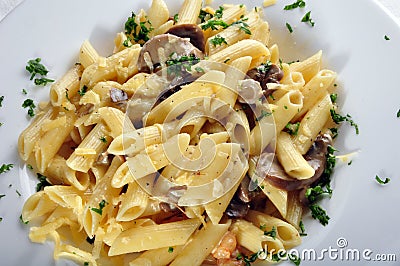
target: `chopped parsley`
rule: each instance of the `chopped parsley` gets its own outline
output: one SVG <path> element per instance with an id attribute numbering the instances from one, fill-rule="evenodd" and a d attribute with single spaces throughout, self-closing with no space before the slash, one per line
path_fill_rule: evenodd
<path id="1" fill-rule="evenodd" d="M 132 38 L 135 42 L 140 44 L 142 45 L 151 38 L 149 38 L 149 33 L 154 29 L 150 21 L 146 20 L 142 22 L 136 23 L 136 15 L 133 11 L 130 18 L 129 17 L 125 23 L 125 34 L 128 36 L 132 37 Z"/>
<path id="2" fill-rule="evenodd" d="M 234 25 L 238 25 L 240 30 L 241 30 L 246 34 L 250 35 L 252 34 L 249 28 L 249 25 L 246 23 L 244 22 L 248 20 L 248 18 L 243 18 L 239 20 L 232 23 L 230 26 Z"/>
<path id="3" fill-rule="evenodd" d="M 89 266 L 89 262 L 84 262 L 83 266 L 84 265 L 85 266 Z"/>
<path id="4" fill-rule="evenodd" d="M 300 233 L 300 236 L 307 236 L 307 233 L 305 233 L 305 229 L 303 221 L 301 220 L 299 224 L 300 231 L 299 235 Z"/>
<path id="5" fill-rule="evenodd" d="M 384 35 L 384 39 L 386 40 L 390 40 L 390 38 L 386 35 Z"/>
<path id="6" fill-rule="evenodd" d="M 33 166 L 30 164 L 28 164 L 27 167 L 28 169 L 33 170 Z"/>
<path id="7" fill-rule="evenodd" d="M 101 142 L 102 141 L 103 143 L 107 143 L 107 141 L 106 137 L 103 136 L 99 138 Z"/>
<path id="8" fill-rule="evenodd" d="M 131 40 L 130 36 L 126 36 L 128 37 L 123 41 L 123 46 L 128 48 L 132 46 L 133 44 L 130 42 Z"/>
<path id="9" fill-rule="evenodd" d="M 28 110 L 28 114 L 30 117 L 34 117 L 35 115 L 34 108 L 36 108 L 36 107 L 32 99 L 27 99 L 23 102 L 22 107 L 25 108 L 29 108 Z"/>
<path id="10" fill-rule="evenodd" d="M 213 18 L 213 14 L 210 13 L 205 10 L 201 9 L 200 8 L 200 12 L 198 18 L 199 18 L 201 23 L 204 23 L 212 18 Z M 175 19 L 175 16 L 174 17 Z"/>
<path id="11" fill-rule="evenodd" d="M 259 121 L 265 117 L 272 115 L 272 113 L 264 110 L 261 110 L 261 112 L 260 117 L 259 115 L 256 119 L 256 121 Z"/>
<path id="12" fill-rule="evenodd" d="M 0 197 L 0 199 L 6 196 L 5 194 L 1 194 Z"/>
<path id="13" fill-rule="evenodd" d="M 84 96 L 88 89 L 88 88 L 85 84 L 78 92 L 78 93 L 80 96 Z"/>
<path id="14" fill-rule="evenodd" d="M 174 249 L 173 247 L 169 247 L 168 249 L 168 253 L 173 253 Z"/>
<path id="15" fill-rule="evenodd" d="M 22 89 L 22 94 L 27 95 L 27 93 L 26 89 Z"/>
<path id="16" fill-rule="evenodd" d="M 350 123 L 350 125 L 354 127 L 356 131 L 356 134 L 359 134 L 359 129 L 357 124 L 353 121 L 351 116 L 348 114 L 345 116 L 339 115 L 341 114 L 336 113 L 335 109 L 331 109 L 330 112 L 331 116 L 333 120 L 336 124 L 340 124 L 340 123 L 345 121 L 349 123 Z"/>
<path id="17" fill-rule="evenodd" d="M 400 108 L 397 112 L 397 116 L 396 114 L 397 118 L 400 118 Z"/>
<path id="18" fill-rule="evenodd" d="M 48 72 L 47 68 L 42 64 L 39 62 L 41 62 L 41 58 L 37 58 L 35 59 L 29 60 L 26 67 L 26 70 L 31 74 L 30 79 L 31 80 L 38 74 L 44 76 L 46 76 Z"/>
<path id="19" fill-rule="evenodd" d="M 317 204 L 314 203 L 314 204 L 309 205 L 310 211 L 311 209 L 311 214 L 313 218 L 319 220 L 320 223 L 324 226 L 328 224 L 330 218 L 327 214 L 325 210 Z"/>
<path id="20" fill-rule="evenodd" d="M 201 73 L 205 73 L 204 69 L 200 67 L 195 67 L 196 72 Z"/>
<path id="21" fill-rule="evenodd" d="M 28 224 L 30 222 L 28 221 L 24 221 L 22 215 L 22 213 L 19 218 L 22 223 L 24 224 Z"/>
<path id="22" fill-rule="evenodd" d="M 230 58 L 226 58 L 228 59 L 224 60 L 224 63 L 228 63 L 226 62 L 230 61 Z M 400 113 L 400 110 L 399 111 Z"/>
<path id="23" fill-rule="evenodd" d="M 334 103 L 338 100 L 337 99 L 338 95 L 336 93 L 332 93 L 331 95 L 330 93 L 330 98 L 333 104 Z"/>
<path id="24" fill-rule="evenodd" d="M 267 73 L 270 69 L 272 66 L 272 62 L 268 60 L 266 62 L 261 64 L 261 65 L 257 67 L 257 71 L 263 74 Z"/>
<path id="25" fill-rule="evenodd" d="M 311 15 L 311 11 L 310 11 L 306 13 L 301 20 L 301 22 L 309 23 L 313 28 L 315 24 L 316 23 L 312 20 Z"/>
<path id="26" fill-rule="evenodd" d="M 260 253 L 264 251 L 259 251 L 259 252 L 251 254 L 252 255 L 247 256 L 243 254 L 239 253 L 236 257 L 237 260 L 241 260 L 243 261 L 245 266 L 251 266 L 251 263 L 255 262 L 257 260 Z"/>
<path id="27" fill-rule="evenodd" d="M 286 27 L 291 34 L 293 31 L 292 27 L 287 21 L 286 23 Z"/>
<path id="28" fill-rule="evenodd" d="M 376 174 L 375 179 L 379 184 L 384 185 L 390 182 L 391 179 L 387 177 L 386 176 L 385 180 L 383 180 L 377 175 Z"/>
<path id="29" fill-rule="evenodd" d="M 208 20 L 207 23 L 202 25 L 201 27 L 203 30 L 207 30 L 207 29 L 211 28 L 211 30 L 218 30 L 218 27 L 216 26 L 222 27 L 224 29 L 230 26 L 230 25 L 225 22 L 221 20 L 217 20 L 211 19 L 213 20 Z"/>
<path id="30" fill-rule="evenodd" d="M 43 188 L 47 186 L 51 186 L 51 182 L 50 184 L 47 180 L 47 177 L 39 173 L 37 173 L 37 177 L 39 181 L 39 182 L 36 186 L 36 191 L 38 192 L 42 190 L 43 190 Z"/>
<path id="31" fill-rule="evenodd" d="M 297 266 L 299 266 L 301 262 L 301 259 L 294 254 L 288 254 L 288 257 L 291 262 Z"/>
<path id="32" fill-rule="evenodd" d="M 327 194 L 330 196 L 332 195 L 332 188 L 331 190 L 329 183 L 326 187 L 326 190 L 324 190 L 320 185 L 314 186 L 316 187 L 311 187 L 306 190 L 305 195 L 311 204 L 317 201 L 322 195 Z"/>
<path id="33" fill-rule="evenodd" d="M 328 130 L 330 130 L 332 134 L 332 138 L 335 139 L 338 135 L 338 128 L 331 128 Z"/>
<path id="34" fill-rule="evenodd" d="M 289 134 L 294 136 L 298 134 L 299 126 L 300 126 L 300 122 L 292 123 L 289 122 L 285 127 L 286 130 Z"/>
<path id="35" fill-rule="evenodd" d="M 99 204 L 99 208 L 95 208 L 93 207 L 90 209 L 94 212 L 99 213 L 97 214 L 102 215 L 102 212 L 106 204 L 109 204 L 104 200 L 102 200 Z"/>
<path id="36" fill-rule="evenodd" d="M 167 73 L 170 74 L 175 74 L 175 76 L 181 76 L 183 71 L 191 71 L 191 67 L 196 64 L 201 60 L 194 55 L 184 56 L 173 58 L 176 54 L 174 53 L 170 55 L 170 60 L 169 58 L 166 62 L 167 68 L 168 66 Z"/>
<path id="37" fill-rule="evenodd" d="M 2 164 L 0 168 L 0 174 L 10 171 L 14 166 L 14 164 Z"/>
<path id="38" fill-rule="evenodd" d="M 219 8 L 215 11 L 214 16 L 215 18 L 220 19 L 222 18 L 223 14 L 224 7 L 223 6 L 219 6 Z"/>
<path id="39" fill-rule="evenodd" d="M 48 82 L 49 83 L 54 82 L 55 80 L 42 77 L 43 78 L 35 78 L 34 83 L 35 85 L 42 86 L 46 86 Z"/>
<path id="40" fill-rule="evenodd" d="M 0 107 L 2 107 L 2 103 L 4 99 L 4 96 L 0 96 Z"/>
<path id="41" fill-rule="evenodd" d="M 274 239 L 275 239 L 277 235 L 277 231 L 275 226 L 274 225 L 270 231 L 264 231 L 264 235 L 267 236 L 269 236 L 273 238 Z"/>
<path id="42" fill-rule="evenodd" d="M 0 218 L 0 222 L 2 222 L 3 218 L 1 216 Z"/>
<path id="43" fill-rule="evenodd" d="M 291 4 L 284 6 L 284 8 L 282 9 L 287 10 L 291 10 L 297 8 L 304 8 L 306 4 L 303 0 L 297 0 L 297 1 Z"/>
<path id="44" fill-rule="evenodd" d="M 23 195 L 17 190 L 16 189 L 16 194 L 20 197 Z"/>
<path id="45" fill-rule="evenodd" d="M 179 18 L 179 14 L 175 14 L 173 17 L 174 24 L 176 24 L 178 22 Z"/>
<path id="46" fill-rule="evenodd" d="M 228 44 L 225 39 L 225 38 L 218 35 L 217 34 L 214 38 L 210 39 L 211 44 L 215 45 L 213 46 L 216 47 L 217 45 Z"/>

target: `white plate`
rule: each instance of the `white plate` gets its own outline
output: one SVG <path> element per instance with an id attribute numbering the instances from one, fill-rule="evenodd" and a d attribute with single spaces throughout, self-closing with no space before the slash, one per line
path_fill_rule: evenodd
<path id="1" fill-rule="evenodd" d="M 338 249 L 338 259 L 332 259 L 325 253 L 324 265 L 347 263 L 352 265 L 357 262 L 353 260 L 346 261 L 346 254 L 356 249 L 361 252 L 360 264 L 374 263 L 362 257 L 364 249 L 372 250 L 368 255 L 373 259 L 377 254 L 395 254 L 400 262 L 400 240 L 397 228 L 400 223 L 400 216 L 397 205 L 400 201 L 398 169 L 400 125 L 400 119 L 395 117 L 400 105 L 400 89 L 398 83 L 398 74 L 400 27 L 375 1 L 349 0 L 308 0 L 306 8 L 283 12 L 283 6 L 295 1 L 280 1 L 274 6 L 264 10 L 272 29 L 272 41 L 279 44 L 283 61 L 289 61 L 305 58 L 322 48 L 324 65 L 338 72 L 339 76 L 340 103 L 342 107 L 342 113 L 350 113 L 359 126 L 360 134 L 356 135 L 353 128 L 345 124 L 340 130 L 341 134 L 336 145 L 339 154 L 360 151 L 350 166 L 344 165 L 337 168 L 333 178 L 334 193 L 331 200 L 322 202 L 331 218 L 326 228 L 312 220 L 306 223 L 307 236 L 298 250 L 314 248 L 318 255 L 325 249 Z M 0 58 L 1 62 L 0 81 L 0 94 L 5 96 L 0 113 L 0 121 L 5 124 L 0 128 L 1 144 L 0 163 L 13 163 L 16 167 L 6 174 L 0 175 L 0 194 L 7 194 L 0 201 L 0 243 L 1 265 L 74 265 L 70 262 L 53 262 L 51 245 L 31 244 L 28 239 L 28 226 L 20 224 L 19 218 L 24 200 L 33 192 L 34 182 L 27 180 L 22 173 L 16 149 L 18 135 L 28 125 L 29 120 L 21 105 L 24 99 L 45 100 L 48 96 L 48 89 L 33 86 L 25 69 L 26 61 L 40 56 L 50 71 L 49 78 L 59 78 L 77 59 L 77 52 L 82 42 L 87 38 L 102 55 L 111 54 L 115 33 L 123 29 L 123 24 L 132 10 L 136 11 L 141 7 L 146 8 L 149 4 L 125 0 L 115 1 L 94 0 L 78 1 L 65 1 L 27 0 L 0 23 Z M 316 25 L 312 27 L 300 22 L 302 16 L 309 10 Z M 383 177 L 391 177 L 391 182 L 383 187 L 374 180 L 377 174 Z M 347 242 L 347 247 L 339 248 L 336 241 L 343 237 Z M 290 35 L 285 25 L 286 21 L 292 25 L 294 32 Z M 234 1 L 252 6 L 252 1 Z M 310 265 L 313 261 L 303 260 L 301 265 Z M 394 265 L 396 262 L 386 262 L 381 265 Z M 22 89 L 26 89 L 29 95 L 22 95 Z M 17 196 L 16 190 L 22 193 L 21 197 Z M 390 40 L 385 40 L 384 35 L 390 36 Z M 335 257 L 335 251 L 331 251 L 331 257 Z M 171 4 L 176 10 L 177 5 Z"/>

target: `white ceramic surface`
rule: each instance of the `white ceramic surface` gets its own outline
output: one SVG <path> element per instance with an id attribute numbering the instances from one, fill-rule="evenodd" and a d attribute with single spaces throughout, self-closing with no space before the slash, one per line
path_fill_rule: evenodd
<path id="1" fill-rule="evenodd" d="M 400 240 L 397 228 L 400 223 L 400 216 L 397 205 L 400 201 L 398 161 L 400 157 L 400 119 L 395 116 L 400 107 L 400 92 L 398 77 L 400 26 L 373 0 L 309 0 L 305 9 L 282 11 L 283 6 L 292 2 L 286 0 L 264 10 L 272 30 L 272 43 L 278 43 L 283 61 L 302 59 L 322 49 L 324 66 L 338 72 L 339 101 L 343 114 L 350 113 L 359 126 L 360 134 L 356 135 L 354 129 L 344 123 L 341 129 L 336 145 L 339 154 L 359 151 L 350 166 L 344 164 L 336 169 L 333 179 L 334 193 L 332 199 L 322 202 L 331 218 L 329 225 L 324 227 L 312 219 L 306 219 L 307 234 L 298 250 L 314 248 L 318 253 L 323 249 L 338 248 L 337 239 L 346 238 L 348 245 L 340 250 L 357 249 L 361 251 L 371 249 L 373 258 L 376 254 L 396 254 L 397 262 L 381 262 L 380 265 L 396 265 L 400 263 Z M 48 88 L 34 87 L 25 70 L 26 61 L 40 56 L 50 71 L 47 77 L 58 78 L 76 62 L 79 48 L 84 39 L 89 39 L 102 55 L 108 55 L 112 52 L 114 34 L 123 29 L 123 24 L 132 11 L 148 7 L 147 1 L 134 1 L 76 0 L 66 1 L 26 0 L 0 23 L 0 82 L 0 94 L 5 96 L 0 112 L 0 122 L 5 123 L 0 128 L 1 145 L 0 163 L 12 163 L 16 165 L 10 172 L 0 175 L 0 194 L 7 195 L 0 199 L 0 215 L 3 219 L 0 223 L 0 265 L 75 265 L 66 261 L 53 262 L 51 244 L 31 244 L 28 238 L 28 226 L 20 223 L 19 218 L 24 200 L 32 193 L 36 182 L 32 179 L 27 178 L 17 156 L 16 146 L 18 136 L 30 121 L 21 105 L 24 99 L 47 100 Z M 332 260 L 326 253 L 324 262 L 302 261 L 302 265 L 320 264 L 325 265 L 353 264 L 367 265 L 375 261 Z M 302 16 L 309 10 L 316 25 L 312 27 L 300 22 Z M 391 182 L 383 187 L 374 180 L 377 174 L 383 177 L 391 177 Z M 286 21 L 292 25 L 294 32 L 290 35 L 285 26 Z M 172 15 L 177 9 L 177 4 L 170 0 Z M 253 1 L 232 1 L 246 4 L 250 7 L 254 5 Z M 22 95 L 22 89 L 27 89 L 28 95 Z M 222 1 L 216 1 L 213 5 L 219 5 Z M 384 40 L 386 34 L 391 40 Z M 18 196 L 16 189 L 23 195 Z"/>

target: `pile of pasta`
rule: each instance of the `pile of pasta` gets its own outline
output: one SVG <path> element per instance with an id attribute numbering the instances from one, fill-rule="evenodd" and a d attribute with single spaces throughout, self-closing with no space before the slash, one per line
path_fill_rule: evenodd
<path id="1" fill-rule="evenodd" d="M 33 242 L 54 241 L 54 259 L 65 258 L 87 265 L 200 265 L 211 256 L 216 261 L 233 260 L 240 265 L 241 261 L 235 258 L 235 252 L 243 250 L 250 253 L 287 250 L 300 244 L 299 225 L 303 210 L 297 191 L 287 191 L 276 186 L 259 176 L 258 188 L 269 198 L 263 209 L 252 210 L 242 219 L 230 219 L 224 214 L 245 175 L 255 176 L 257 172 L 257 159 L 265 149 L 276 145 L 274 152 L 287 173 L 294 179 L 302 180 L 313 176 L 314 170 L 303 157 L 318 136 L 331 123 L 330 110 L 334 107 L 329 96 L 337 73 L 321 68 L 321 51 L 302 61 L 291 64 L 281 63 L 283 77 L 279 84 L 270 84 L 274 95 L 255 102 L 261 109 L 256 110 L 263 120 L 257 119 L 255 127 L 250 129 L 245 112 L 238 103 L 238 93 L 229 89 L 245 79 L 245 72 L 268 61 L 279 66 L 279 50 L 277 44 L 269 45 L 269 24 L 262 19 L 261 9 L 248 9 L 242 5 L 225 5 L 221 19 L 229 24 L 244 18 L 252 34 L 246 33 L 238 27 L 205 29 L 207 59 L 198 65 L 203 73 L 194 82 L 187 84 L 143 115 L 140 108 L 144 95 L 159 94 L 158 81 L 160 75 L 139 73 L 137 63 L 142 46 L 135 43 L 122 32 L 116 35 L 114 53 L 107 57 L 101 57 L 88 41 L 83 42 L 79 54 L 79 62 L 50 88 L 50 102 L 42 107 L 34 120 L 20 135 L 18 146 L 21 159 L 30 164 L 52 184 L 30 196 L 23 207 L 22 218 L 31 225 L 29 236 Z M 153 0 L 148 12 L 141 10 L 136 17 L 138 24 L 148 19 L 154 29 L 149 34 L 150 38 L 166 32 L 175 24 L 199 24 L 198 16 L 201 9 L 214 13 L 211 7 L 202 7 L 202 0 L 185 0 L 179 11 L 177 23 L 170 19 L 171 14 L 163 0 Z M 291 121 L 300 121 L 297 136 L 290 136 L 283 128 Z M 216 46 L 209 41 L 217 35 L 225 39 L 226 43 Z M 131 100 L 124 106 L 114 99 L 125 95 Z M 264 235 L 275 227 L 277 236 Z M 206 62 L 217 63 L 217 67 L 209 66 Z"/>

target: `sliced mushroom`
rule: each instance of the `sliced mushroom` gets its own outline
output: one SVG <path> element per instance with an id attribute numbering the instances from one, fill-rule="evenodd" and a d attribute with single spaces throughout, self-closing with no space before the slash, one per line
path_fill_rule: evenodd
<path id="1" fill-rule="evenodd" d="M 291 177 L 287 175 L 278 160 L 274 158 L 270 169 L 266 176 L 266 180 L 272 184 L 280 188 L 290 191 L 306 188 L 315 182 L 320 178 L 324 171 L 326 164 L 326 156 L 328 147 L 332 142 L 332 138 L 327 134 L 319 135 L 312 146 L 304 157 L 307 161 L 313 168 L 315 172 L 314 176 L 308 179 L 302 180 L 298 180 Z"/>
<path id="2" fill-rule="evenodd" d="M 231 218 L 242 218 L 246 216 L 250 208 L 250 204 L 247 203 L 247 204 L 240 201 L 235 198 L 233 198 L 229 204 L 225 212 L 226 215 Z"/>
<path id="3" fill-rule="evenodd" d="M 172 34 L 179 37 L 184 38 L 189 38 L 191 43 L 201 51 L 204 53 L 205 51 L 205 38 L 203 32 L 203 31 L 198 25 L 192 24 L 179 24 L 181 25 L 176 25 L 170 28 L 166 33 Z"/>
<path id="4" fill-rule="evenodd" d="M 268 89 L 267 83 L 278 83 L 283 77 L 284 73 L 283 72 L 279 67 L 274 64 L 273 64 L 268 67 L 266 65 L 262 65 L 258 67 L 250 69 L 247 73 L 247 76 L 259 82 L 263 90 L 265 97 L 267 97 L 275 91 L 272 89 Z"/>
<path id="5" fill-rule="evenodd" d="M 137 63 L 139 72 L 144 72 L 149 73 L 154 72 L 154 69 L 161 64 L 165 63 L 174 53 L 177 57 L 194 55 L 197 58 L 202 59 L 205 55 L 197 48 L 187 39 L 182 38 L 171 34 L 162 34 L 156 36 L 152 38 L 144 44 L 138 58 L 138 63 Z"/>

